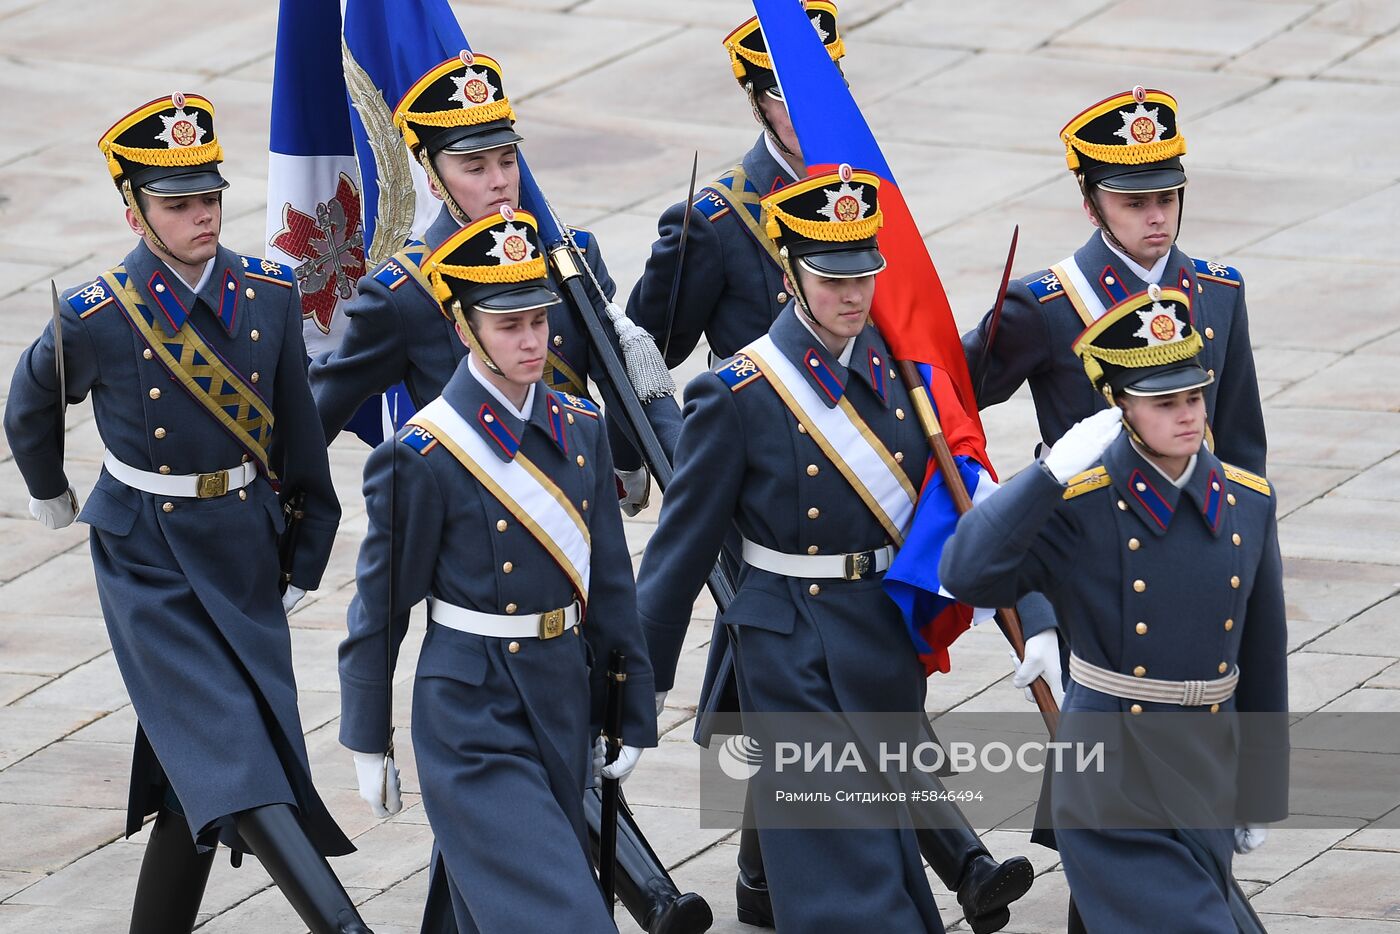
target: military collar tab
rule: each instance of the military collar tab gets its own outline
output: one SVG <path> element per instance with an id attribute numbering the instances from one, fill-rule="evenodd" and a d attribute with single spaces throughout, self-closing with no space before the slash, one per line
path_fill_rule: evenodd
<path id="1" fill-rule="evenodd" d="M 1119 508 L 1130 510 L 1157 536 L 1165 534 L 1178 507 L 1181 492 L 1165 479 L 1134 448 L 1126 432 L 1104 453 L 1104 462 L 1117 493 Z"/>

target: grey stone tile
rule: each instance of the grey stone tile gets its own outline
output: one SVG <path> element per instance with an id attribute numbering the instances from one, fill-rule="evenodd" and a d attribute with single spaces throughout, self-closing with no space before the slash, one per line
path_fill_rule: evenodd
<path id="1" fill-rule="evenodd" d="M 1328 370 L 1334 365 L 1344 361 L 1340 353 L 1273 346 L 1257 339 L 1254 351 L 1257 375 L 1262 380 L 1280 381 L 1291 384 L 1300 382 Z"/>
<path id="2" fill-rule="evenodd" d="M 58 707 L 63 708 L 91 708 L 101 710 L 114 710 L 130 702 L 117 669 L 115 658 L 109 651 L 76 667 L 20 700 L 18 706 L 26 708 Z"/>
<path id="3" fill-rule="evenodd" d="M 39 873 L 0 871 L 0 902 L 7 900 L 16 893 L 17 893 L 45 877 Z"/>
<path id="4" fill-rule="evenodd" d="M 88 710 L 53 708 L 36 711 L 4 706 L 0 711 L 0 770 L 7 768 L 39 750 L 73 733 L 100 715 L 97 711 Z"/>
<path id="5" fill-rule="evenodd" d="M 1320 467 L 1366 468 L 1394 454 L 1400 445 L 1400 416 L 1389 413 L 1293 408 L 1283 409 L 1266 402 L 1263 409 L 1269 434 L 1271 463 L 1285 462 Z"/>
<path id="6" fill-rule="evenodd" d="M 125 815 L 93 807 L 65 807 L 4 803 L 0 802 L 0 813 L 6 828 L 6 844 L 0 851 L 0 870 L 48 874 L 66 865 L 85 854 L 119 837 L 125 822 Z"/>
<path id="7" fill-rule="evenodd" d="M 48 680 L 46 676 L 0 673 L 0 705 L 7 705 L 43 686 Z"/>
<path id="8" fill-rule="evenodd" d="M 1318 710 L 1345 693 L 1359 687 L 1369 678 L 1390 664 L 1390 660 L 1363 656 L 1330 654 L 1306 651 L 1292 653 L 1288 658 L 1289 690 L 1289 711 L 1301 712 Z"/>
<path id="9" fill-rule="evenodd" d="M 128 704 L 105 715 L 73 734 L 74 739 L 90 742 L 104 742 L 122 744 L 129 746 L 133 743 L 137 726 L 137 719 L 133 707 Z"/>
<path id="10" fill-rule="evenodd" d="M 1326 77 L 1335 77 L 1367 82 L 1400 83 L 1400 37 L 1393 33 L 1363 48 L 1323 72 Z"/>
<path id="11" fill-rule="evenodd" d="M 1348 276 L 1337 277 L 1338 263 L 1356 263 L 1379 267 L 1371 271 L 1376 275 L 1385 275 L 1387 267 L 1395 265 L 1395 257 L 1383 247 L 1400 199 L 1400 188 L 1390 186 L 1326 213 L 1304 219 L 1250 246 L 1246 252 L 1251 255 L 1271 256 L 1284 259 L 1328 263 L 1332 268 L 1331 278 L 1340 279 L 1345 292 L 1352 278 L 1365 272 L 1348 270 Z M 1400 101 L 1400 88 L 1390 89 Z M 1387 334 L 1394 328 L 1387 326 L 1378 333 Z M 1319 127 L 1316 132 L 1327 133 L 1328 129 Z M 1372 170 L 1371 178 L 1381 170 Z M 1328 296 L 1335 303 L 1338 296 Z"/>
<path id="12" fill-rule="evenodd" d="M 7 804 L 52 805 L 75 809 L 107 809 L 125 811 L 128 794 L 128 782 L 131 760 L 130 751 L 114 744 L 86 742 L 68 739 L 49 746 L 0 772 L 0 801 Z"/>
<path id="13" fill-rule="evenodd" d="M 66 934 L 99 934 L 125 928 L 129 919 L 126 912 L 122 912 L 63 907 L 39 907 L 19 905 L 0 905 L 0 922 L 8 934 L 49 934 L 56 930 L 62 930 Z"/>
<path id="14" fill-rule="evenodd" d="M 1394 890 L 1390 883 L 1400 871 L 1400 853 L 1334 850 L 1323 853 L 1316 859 L 1268 889 L 1254 903 L 1260 911 L 1355 919 L 1387 920 L 1393 917 L 1395 910 Z"/>
<path id="15" fill-rule="evenodd" d="M 1350 918 L 1328 917 L 1260 912 L 1260 918 L 1267 930 L 1276 934 L 1333 934 L 1338 931 L 1350 934 L 1395 934 L 1400 928 L 1395 922 L 1359 920 Z"/>
<path id="16" fill-rule="evenodd" d="M 1365 683 L 1369 687 L 1373 687 L 1393 689 L 1400 689 L 1400 664 L 1393 664 Z"/>
<path id="17" fill-rule="evenodd" d="M 0 614 L 0 668 L 7 672 L 26 673 L 49 676 L 58 675 L 111 650 L 102 618 L 75 616 L 57 616 L 6 612 Z"/>
<path id="18" fill-rule="evenodd" d="M 1330 4 L 1288 30 L 1277 34 L 1232 59 L 1224 67 L 1225 71 L 1266 75 L 1273 77 L 1305 78 L 1315 76 L 1367 44 L 1372 37 L 1367 33 L 1341 28 L 1323 19 L 1328 6 L 1340 6 L 1345 4 Z"/>
<path id="19" fill-rule="evenodd" d="M 1145 0 L 1125 0 L 1061 33 L 1054 42 L 1065 45 L 1118 48 L 1166 49 L 1204 57 L 1236 55 L 1268 39 L 1311 11 L 1312 4 L 1280 2 L 1261 4 L 1247 0 L 1185 0 L 1168 9 Z M 1183 23 L 1200 23 L 1202 28 L 1181 28 Z"/>
<path id="20" fill-rule="evenodd" d="M 1100 0 L 1076 0 L 1052 8 L 1018 3 L 1013 0 L 990 0 L 960 10 L 953 16 L 946 7 L 925 3 L 904 3 L 857 32 L 862 38 L 868 35 L 894 43 L 993 51 L 1024 52 L 1038 48 L 1050 37 L 1103 8 Z"/>
<path id="21" fill-rule="evenodd" d="M 1377 604 L 1349 621 L 1342 624 L 1311 644 L 1309 648 L 1316 651 L 1379 656 L 1393 658 L 1400 655 L 1400 598 L 1391 598 Z"/>
<path id="22" fill-rule="evenodd" d="M 1358 474 L 1335 490 L 1337 496 L 1376 500 L 1392 500 L 1400 497 L 1400 457 L 1393 456 Z"/>
<path id="23" fill-rule="evenodd" d="M 1358 824 L 1352 821 L 1348 827 L 1309 829 L 1286 827 L 1271 828 L 1265 845 L 1248 854 L 1235 856 L 1233 868 L 1236 879 L 1268 883 L 1275 883 L 1314 858 L 1316 854 L 1333 846 L 1353 832 Z"/>
<path id="24" fill-rule="evenodd" d="M 41 609 L 46 613 L 76 616 L 89 615 L 99 608 L 90 556 L 83 554 L 64 554 L 0 586 L 0 603 L 12 612 L 33 612 Z"/>
<path id="25" fill-rule="evenodd" d="M 1270 398 L 1271 406 L 1289 407 L 1293 406 L 1391 412 L 1399 410 L 1394 393 L 1387 390 L 1395 380 L 1395 369 L 1389 358 L 1379 355 L 1355 354 L 1337 361 Z"/>
<path id="26" fill-rule="evenodd" d="M 1327 494 L 1339 485 L 1345 482 L 1353 475 L 1353 471 L 1347 468 L 1310 467 L 1286 462 L 1277 462 L 1269 468 L 1269 478 L 1279 500 L 1278 513 L 1280 518 L 1286 517 L 1303 506 Z"/>
<path id="27" fill-rule="evenodd" d="M 1280 542 L 1283 552 L 1287 556 L 1337 561 L 1374 562 L 1400 566 L 1400 505 L 1393 501 L 1378 501 L 1337 497 L 1324 497 L 1298 510 L 1280 523 Z"/>

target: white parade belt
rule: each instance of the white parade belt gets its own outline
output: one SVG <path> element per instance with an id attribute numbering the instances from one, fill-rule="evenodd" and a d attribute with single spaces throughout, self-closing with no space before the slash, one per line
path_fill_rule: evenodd
<path id="1" fill-rule="evenodd" d="M 105 451 L 103 459 L 104 466 L 110 475 L 128 487 L 156 495 L 193 498 L 214 498 L 239 490 L 251 484 L 257 476 L 257 467 L 249 461 L 232 468 L 206 473 L 178 475 L 165 474 L 138 469 L 122 462 L 111 451 Z"/>
<path id="2" fill-rule="evenodd" d="M 436 623 L 458 631 L 487 637 L 516 639 L 527 638 L 552 639 L 576 627 L 580 621 L 580 606 L 577 600 L 566 607 L 542 613 L 522 614 L 495 614 L 467 609 L 435 598 L 430 600 L 430 618 Z"/>
<path id="3" fill-rule="evenodd" d="M 1123 699 L 1191 706 L 1202 706 L 1222 703 L 1234 694 L 1240 675 L 1238 667 L 1225 677 L 1200 681 L 1175 681 L 1135 677 L 1098 667 L 1071 653 L 1069 664 L 1070 677 L 1076 682 L 1090 689 Z"/>
<path id="4" fill-rule="evenodd" d="M 742 559 L 749 565 L 772 573 L 794 578 L 858 580 L 865 576 L 885 572 L 890 566 L 897 550 L 891 545 L 868 551 L 847 554 L 825 555 L 788 554 L 768 548 L 745 538 L 742 543 Z"/>

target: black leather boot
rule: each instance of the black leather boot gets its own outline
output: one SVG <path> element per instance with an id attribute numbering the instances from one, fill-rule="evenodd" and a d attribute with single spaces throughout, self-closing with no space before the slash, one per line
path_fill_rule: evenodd
<path id="1" fill-rule="evenodd" d="M 759 838 L 752 812 L 751 794 L 746 796 L 744 826 L 741 831 L 738 861 L 738 876 L 736 882 L 736 912 L 739 922 L 757 927 L 775 928 L 772 906 L 763 865 Z"/>
<path id="2" fill-rule="evenodd" d="M 294 811 L 286 804 L 274 804 L 248 810 L 236 815 L 236 827 L 239 834 L 313 934 L 373 934 L 364 922 L 326 860 L 310 841 Z"/>
<path id="3" fill-rule="evenodd" d="M 193 929 L 215 855 L 214 848 L 202 854 L 196 850 L 190 831 L 182 814 L 161 806 L 153 825 L 141 866 L 131 918 L 130 934 L 188 934 Z"/>
<path id="4" fill-rule="evenodd" d="M 706 901 L 696 893 L 681 893 L 662 863 L 644 837 L 625 801 L 619 798 L 615 885 L 617 896 L 629 913 L 648 934 L 702 934 L 713 925 L 713 914 Z M 584 802 L 591 849 L 596 866 L 600 856 L 600 836 L 602 813 L 601 791 L 595 787 L 585 791 Z"/>
<path id="5" fill-rule="evenodd" d="M 991 934 L 1004 928 L 1010 921 L 1009 905 L 1027 892 L 1033 883 L 1034 875 L 1033 867 L 1027 858 L 1018 855 L 1000 863 L 984 853 L 973 858 L 968 864 L 956 890 L 959 902 L 974 934 Z"/>

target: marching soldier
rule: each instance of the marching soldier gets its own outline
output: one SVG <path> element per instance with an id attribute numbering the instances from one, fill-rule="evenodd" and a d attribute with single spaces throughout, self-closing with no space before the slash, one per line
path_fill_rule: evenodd
<path id="1" fill-rule="evenodd" d="M 925 689 L 923 673 L 896 607 L 882 590 L 882 579 L 914 508 L 929 451 L 903 385 L 891 376 L 888 349 L 868 320 L 875 275 L 884 265 L 874 237 L 881 222 L 875 176 L 843 166 L 840 172 L 814 176 L 765 198 L 762 206 L 797 301 L 765 335 L 690 384 L 676 470 L 639 576 L 639 608 L 659 692 L 671 689 L 693 599 L 731 527 L 738 523 L 747 570 L 723 621 L 736 633 L 738 695 L 744 717 L 779 712 L 844 714 L 875 711 L 920 713 Z M 773 829 L 765 825 L 760 804 L 758 829 L 776 926 L 781 930 L 943 930 L 911 830 L 826 831 Z"/>
<path id="2" fill-rule="evenodd" d="M 427 254 L 474 220 L 497 217 L 500 206 L 519 207 L 520 181 L 514 113 L 504 89 L 502 66 L 489 56 L 466 52 L 433 68 L 409 89 L 395 109 L 394 120 L 411 153 L 425 171 L 432 191 L 444 204 L 422 242 L 412 242 L 360 281 L 358 294 L 347 309 L 347 328 L 340 346 L 311 364 L 310 379 L 327 440 L 334 438 L 365 399 L 402 381 L 418 410 L 439 395 L 467 353 L 454 322 L 434 296 L 421 264 Z M 619 895 L 636 920 L 652 934 L 696 934 L 709 928 L 713 918 L 704 900 L 694 893 L 681 894 L 625 808 L 619 844 Z M 595 367 L 584 327 L 565 302 L 550 306 L 550 338 L 543 378 L 550 389 L 586 398 L 589 375 L 598 381 L 606 399 L 616 398 L 600 367 Z M 616 289 L 590 232 L 574 228 L 571 232 L 603 294 L 593 296 L 599 314 Z M 633 515 L 646 504 L 647 472 L 638 467 L 618 473 L 618 482 L 625 490 L 624 509 Z M 677 423 L 662 435 L 673 438 L 678 431 L 679 411 L 670 401 L 646 407 L 648 416 Z M 610 425 L 618 458 L 638 456 Z M 600 815 L 596 800 L 589 802 L 588 818 L 595 834 Z M 553 273 L 545 270 L 548 287 L 558 289 Z"/>
<path id="3" fill-rule="evenodd" d="M 724 40 L 734 73 L 763 132 L 740 163 L 700 191 L 691 204 L 676 203 L 660 217 L 658 239 L 628 302 L 628 316 L 648 330 L 664 350 L 668 366 L 676 367 L 692 353 L 703 333 L 714 360 L 726 359 L 765 333 L 793 299 L 776 245 L 761 225 L 761 199 L 806 176 L 806 165 L 756 16 L 739 25 Z M 957 894 L 977 934 L 999 931 L 1010 919 L 1006 906 L 1026 893 L 1034 877 L 1029 862 L 1020 856 L 998 864 L 969 825 L 952 819 L 918 832 L 921 851 L 946 887 Z M 772 926 L 756 834 L 742 834 L 736 888 L 740 918 L 753 925 Z M 736 702 L 726 630 L 717 623 L 700 702 L 697 737 L 708 742 L 705 713 L 734 708 Z M 834 4 L 827 0 L 808 0 L 806 10 L 834 63 L 846 54 Z M 669 298 L 679 265 L 681 286 L 672 309 Z"/>
<path id="4" fill-rule="evenodd" d="M 1204 442 L 1211 374 L 1196 323 L 1210 319 L 1191 312 L 1191 293 L 1154 284 L 1105 311 L 1072 345 L 1093 390 L 1111 404 L 1065 432 L 1049 453 L 964 517 L 943 552 L 941 579 L 958 598 L 983 605 L 1007 605 L 1032 589 L 1049 597 L 1070 647 L 1069 681 L 1059 739 L 1105 740 L 1107 766 L 1098 778 L 1061 771 L 1051 774 L 1051 820 L 1077 912 L 1088 931 L 1236 931 L 1226 897 L 1233 852 L 1246 852 L 1263 842 L 1266 823 L 1286 817 L 1288 764 L 1285 612 L 1274 493 L 1264 477 L 1220 461 Z"/>
<path id="5" fill-rule="evenodd" d="M 389 698 L 391 670 L 411 607 L 427 598 L 430 621 L 414 684 L 413 735 L 424 806 L 435 835 L 434 886 L 446 883 L 460 932 L 616 931 L 589 862 L 583 802 L 603 698 L 602 667 L 614 649 L 629 657 L 622 735 L 627 745 L 603 776 L 625 778 L 643 748 L 656 743 L 652 682 L 637 621 L 633 576 L 619 512 L 613 505 L 614 480 L 607 440 L 595 405 L 577 396 L 552 390 L 542 379 L 550 336 L 548 309 L 559 300 L 549 285 L 532 215 L 505 206 L 450 236 L 424 263 L 425 275 L 469 350 L 440 395 L 371 454 L 364 476 L 369 528 L 357 566 L 358 591 L 349 611 L 349 635 L 341 646 L 342 742 L 355 752 L 363 796 L 382 809 L 390 737 Z"/>
<path id="6" fill-rule="evenodd" d="M 307 383 L 300 303 L 291 270 L 260 258 L 236 255 L 219 244 L 224 180 L 212 104 L 201 96 L 177 94 L 147 103 L 121 119 L 98 142 L 140 241 L 118 266 L 63 295 L 51 326 L 21 355 L 4 415 L 7 438 L 31 496 L 30 512 L 49 529 L 87 522 L 98 590 L 114 653 L 138 718 L 127 833 L 136 832 L 146 814 L 158 813 L 141 869 L 131 924 L 132 932 L 187 932 L 193 927 L 217 842 L 255 854 L 308 926 L 316 932 L 368 932 L 324 857 L 353 851 L 313 788 L 298 710 L 286 613 L 321 580 L 339 518 L 319 421 Z M 90 394 L 104 445 L 103 470 L 82 513 L 63 465 L 63 409 Z M 297 497 L 301 514 L 290 564 L 278 567 L 284 502 Z"/>
<path id="7" fill-rule="evenodd" d="M 1086 385 L 1071 345 L 1108 308 L 1154 285 L 1188 292 L 1193 325 L 1204 338 L 1200 361 L 1213 380 L 1204 388 L 1208 437 L 1219 457 L 1258 473 L 1265 468 L 1266 436 L 1249 334 L 1242 276 L 1233 267 L 1190 257 L 1176 245 L 1187 179 L 1181 160 L 1186 150 L 1175 101 L 1168 93 L 1137 87 L 1101 101 L 1077 115 L 1061 131 L 1068 164 L 1082 191 L 1084 212 L 1096 230 L 1073 256 L 1010 284 L 999 322 L 993 312 L 962 338 L 982 407 L 1006 401 L 1025 381 L 1030 383 L 1043 443 L 1053 446 L 1070 426 L 1104 407 L 1103 398 Z M 1028 646 L 1013 683 L 1022 688 L 1044 674 L 1056 692 L 1061 688 L 1063 651 L 1051 611 L 1041 596 L 1031 596 L 1020 607 Z"/>

